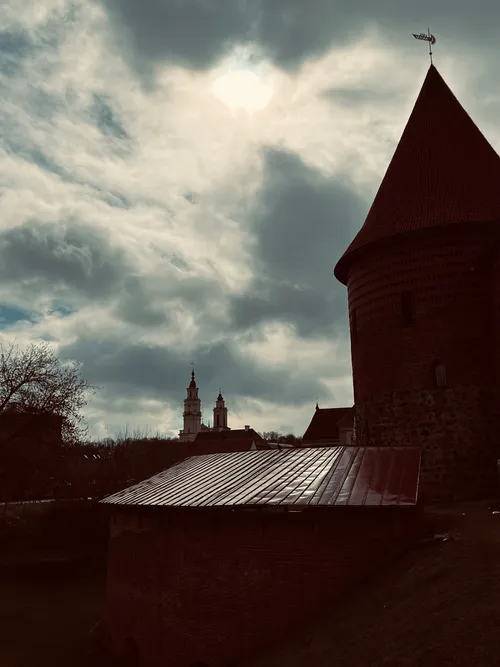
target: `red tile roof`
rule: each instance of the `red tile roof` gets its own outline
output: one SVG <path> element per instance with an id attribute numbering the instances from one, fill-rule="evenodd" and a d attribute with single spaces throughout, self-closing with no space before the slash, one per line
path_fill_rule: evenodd
<path id="1" fill-rule="evenodd" d="M 500 222 L 500 158 L 460 104 L 435 67 L 431 65 L 408 122 L 363 226 L 335 267 L 335 275 L 340 282 L 347 283 L 349 265 L 352 253 L 367 245 L 401 233 L 455 223 Z"/>
<path id="2" fill-rule="evenodd" d="M 224 453 L 192 457 L 138 484 L 105 498 L 100 502 L 112 505 L 182 507 L 242 507 L 277 506 L 286 507 L 413 506 L 417 503 L 421 453 L 418 447 L 333 447 Z"/>
<path id="3" fill-rule="evenodd" d="M 303 436 L 302 442 L 305 444 L 324 441 L 326 443 L 332 443 L 339 439 L 339 432 L 338 423 L 346 414 L 351 408 L 317 408 L 309 425 Z"/>

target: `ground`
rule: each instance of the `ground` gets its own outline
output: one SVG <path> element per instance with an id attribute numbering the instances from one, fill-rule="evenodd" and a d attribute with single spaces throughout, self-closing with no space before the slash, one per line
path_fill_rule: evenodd
<path id="1" fill-rule="evenodd" d="M 305 624 L 289 643 L 250 663 L 245 667 L 334 667 L 443 667 L 450 664 L 456 667 L 475 665 L 487 667 L 500 665 L 500 513 L 494 515 L 489 504 L 478 503 L 433 510 L 427 513 L 436 523 L 436 531 L 449 530 L 452 540 L 431 543 L 412 551 L 393 568 L 381 574 L 380 578 L 356 591 L 347 603 L 335 606 L 321 621 Z"/>
<path id="2" fill-rule="evenodd" d="M 79 509 L 78 502 L 51 513 L 52 505 L 45 503 L 32 503 L 19 505 L 0 506 L 0 667 L 90 667 L 87 650 L 90 630 L 100 618 L 104 593 L 107 539 L 102 538 L 104 518 L 98 522 L 91 510 Z"/>
<path id="3" fill-rule="evenodd" d="M 100 616 L 104 585 L 104 571 L 86 567 L 61 573 L 59 566 L 54 566 L 50 575 L 45 567 L 43 572 L 29 574 L 2 570 L 0 574 L 0 664 L 4 667 L 70 667 L 90 667 L 87 652 L 89 632 Z"/>

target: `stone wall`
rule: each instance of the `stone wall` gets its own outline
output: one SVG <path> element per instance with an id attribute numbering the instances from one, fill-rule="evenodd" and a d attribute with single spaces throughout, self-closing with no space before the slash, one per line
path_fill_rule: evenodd
<path id="1" fill-rule="evenodd" d="M 332 611 L 341 604 L 347 591 L 372 572 L 386 565 L 406 548 L 415 535 L 416 512 L 415 508 L 318 508 L 309 512 L 277 513 L 238 512 L 196 509 L 172 511 L 165 508 L 135 514 L 125 510 L 115 513 L 112 523 L 108 566 L 106 618 L 114 652 L 119 655 L 128 639 L 133 639 L 139 650 L 142 667 L 187 667 L 198 660 L 212 667 L 226 667 L 272 643 L 281 641 L 295 626 Z"/>
<path id="2" fill-rule="evenodd" d="M 497 474 L 496 470 L 497 444 L 488 437 L 490 430 L 488 415 L 489 396 L 487 388 L 469 387 L 415 391 L 402 391 L 385 394 L 357 403 L 357 444 L 368 446 L 418 446 L 422 448 L 422 461 L 419 496 L 422 501 L 457 499 L 470 499 L 494 496 L 497 489 Z"/>

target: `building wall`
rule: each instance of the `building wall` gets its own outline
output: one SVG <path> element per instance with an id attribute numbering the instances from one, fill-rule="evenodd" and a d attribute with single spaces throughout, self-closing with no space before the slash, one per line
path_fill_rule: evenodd
<path id="1" fill-rule="evenodd" d="M 339 438 L 335 439 L 320 439 L 322 440 L 314 439 L 308 439 L 302 441 L 302 447 L 335 447 L 340 445 L 341 443 Z"/>
<path id="2" fill-rule="evenodd" d="M 339 445 L 344 446 L 350 446 L 352 443 L 353 428 L 349 427 L 350 428 L 344 427 L 339 427 Z"/>
<path id="3" fill-rule="evenodd" d="M 415 509 L 363 508 L 329 508 L 313 513 L 260 513 L 203 510 L 175 511 L 160 508 L 153 514 L 144 509 L 141 514 L 116 512 L 112 521 L 107 582 L 107 623 L 114 651 L 119 655 L 128 637 L 137 642 L 143 666 L 185 667 L 199 660 L 211 667 L 226 667 L 270 644 L 280 641 L 286 632 L 322 614 L 344 599 L 346 591 L 374 570 L 388 563 L 407 546 L 409 535 L 414 534 Z"/>
<path id="4" fill-rule="evenodd" d="M 423 492 L 433 497 L 476 497 L 489 492 L 496 481 L 494 466 L 499 421 L 491 417 L 499 412 L 498 396 L 494 389 L 498 382 L 500 362 L 495 363 L 498 347 L 500 314 L 495 321 L 492 288 L 495 263 L 488 255 L 494 239 L 492 226 L 465 226 L 404 236 L 361 254 L 354 261 L 349 274 L 348 293 L 351 328 L 351 344 L 358 444 L 422 446 L 423 451 L 421 484 Z M 409 290 L 414 296 L 415 325 L 404 327 L 401 320 L 401 292 Z M 447 383 L 446 388 L 435 388 L 431 365 L 438 360 L 445 364 Z"/>

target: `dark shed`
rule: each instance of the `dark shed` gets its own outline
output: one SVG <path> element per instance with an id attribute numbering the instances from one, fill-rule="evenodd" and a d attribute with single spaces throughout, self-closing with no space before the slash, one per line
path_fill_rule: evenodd
<path id="1" fill-rule="evenodd" d="M 417 448 L 327 448 L 269 450 L 216 454 L 189 458 L 153 477 L 101 501 L 112 506 L 107 592 L 107 625 L 114 651 L 121 655 L 133 639 L 140 665 L 182 667 L 201 660 L 210 667 L 227 665 L 283 638 L 297 624 L 318 614 L 360 580 L 402 552 L 415 535 L 420 454 Z"/>

